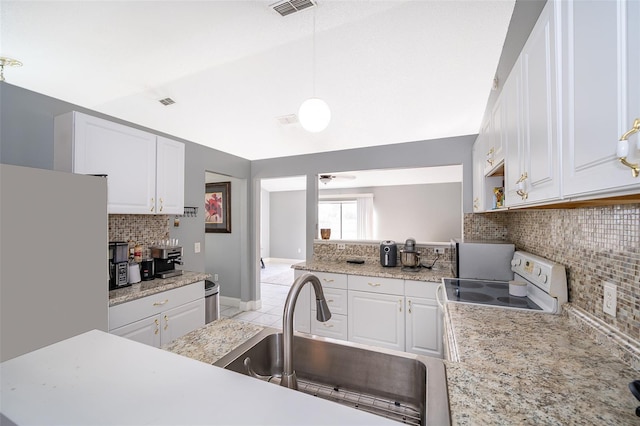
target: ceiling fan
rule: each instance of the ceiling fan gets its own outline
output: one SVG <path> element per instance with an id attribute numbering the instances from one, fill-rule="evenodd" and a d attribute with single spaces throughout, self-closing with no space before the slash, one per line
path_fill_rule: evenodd
<path id="1" fill-rule="evenodd" d="M 339 175 L 324 174 L 320 174 L 319 177 L 320 182 L 321 182 L 326 185 L 326 184 L 330 182 L 334 179 L 342 179 L 351 180 L 356 178 L 356 176 L 352 175 L 347 175 L 343 174 Z"/>

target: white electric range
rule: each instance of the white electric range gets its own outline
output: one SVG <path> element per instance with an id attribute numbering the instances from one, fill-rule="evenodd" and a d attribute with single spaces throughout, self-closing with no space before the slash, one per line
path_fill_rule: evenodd
<path id="1" fill-rule="evenodd" d="M 445 301 L 449 303 L 457 303 L 478 304 L 510 309 L 529 310 L 558 314 L 561 312 L 561 306 L 568 301 L 566 272 L 564 266 L 535 255 L 521 251 L 516 251 L 511 262 L 511 269 L 514 273 L 514 281 L 526 283 L 526 296 L 512 296 L 509 291 L 509 281 L 498 281 L 478 279 L 458 278 L 443 278 L 441 287 L 444 291 Z"/>

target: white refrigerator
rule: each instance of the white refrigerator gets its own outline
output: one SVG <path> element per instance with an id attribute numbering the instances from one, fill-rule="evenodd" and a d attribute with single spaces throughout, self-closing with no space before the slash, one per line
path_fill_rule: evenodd
<path id="1" fill-rule="evenodd" d="M 108 240 L 107 185 L 106 178 L 0 164 L 0 362 L 4 361 L 92 329 L 108 331 Z"/>

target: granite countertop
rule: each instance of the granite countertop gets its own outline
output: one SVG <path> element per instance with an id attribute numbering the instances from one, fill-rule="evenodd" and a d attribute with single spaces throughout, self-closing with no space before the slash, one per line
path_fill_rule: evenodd
<path id="1" fill-rule="evenodd" d="M 497 424 L 639 424 L 640 420 L 635 414 L 635 408 L 640 404 L 629 391 L 628 384 L 640 377 L 640 372 L 616 356 L 607 345 L 601 344 L 575 324 L 579 309 L 566 305 L 565 314 L 559 315 L 504 309 L 467 304 L 447 303 L 445 315 L 447 345 L 451 347 L 447 357 L 460 362 L 446 361 L 452 423 L 462 425 Z"/>
<path id="2" fill-rule="evenodd" d="M 235 320 L 223 318 L 212 322 L 177 339 L 162 349 L 210 364 L 214 363 L 237 347 L 257 334 L 265 328 L 257 325 Z"/>
<path id="3" fill-rule="evenodd" d="M 393 278 L 419 281 L 440 282 L 443 277 L 452 277 L 448 263 L 436 264 L 433 269 L 421 268 L 417 272 L 403 271 L 401 266 L 391 267 L 382 267 L 378 259 L 362 259 L 366 262 L 362 264 L 354 264 L 343 261 L 321 261 L 315 260 L 298 263 L 292 266 L 294 269 L 307 270 L 314 272 L 324 272 L 377 277 L 388 278 Z"/>
<path id="4" fill-rule="evenodd" d="M 184 271 L 182 275 L 164 279 L 157 278 L 150 281 L 145 281 L 126 287 L 109 291 L 109 307 L 114 306 L 126 302 L 138 299 L 191 284 L 196 282 L 205 280 L 210 278 L 210 274 L 196 272 Z"/>

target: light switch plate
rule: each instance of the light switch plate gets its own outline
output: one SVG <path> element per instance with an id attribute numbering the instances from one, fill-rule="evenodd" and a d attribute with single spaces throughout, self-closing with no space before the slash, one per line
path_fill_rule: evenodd
<path id="1" fill-rule="evenodd" d="M 200 242 L 196 242 L 194 245 L 194 252 L 196 253 L 200 253 L 201 249 L 201 247 Z"/>
<path id="2" fill-rule="evenodd" d="M 343 243 L 338 243 L 337 245 L 337 249 L 340 250 L 344 250 L 346 247 L 347 246 Z"/>
<path id="3" fill-rule="evenodd" d="M 604 293 L 603 308 L 604 312 L 615 317 L 616 316 L 617 298 L 617 288 L 615 284 L 608 282 L 603 282 L 604 289 Z"/>

